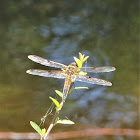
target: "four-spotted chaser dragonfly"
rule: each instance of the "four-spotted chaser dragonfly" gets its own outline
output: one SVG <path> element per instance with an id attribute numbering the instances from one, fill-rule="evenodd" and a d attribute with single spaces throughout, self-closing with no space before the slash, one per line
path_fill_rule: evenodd
<path id="1" fill-rule="evenodd" d="M 60 68 L 63 70 L 49 70 L 51 71 L 35 69 L 30 69 L 26 71 L 29 74 L 36 75 L 46 77 L 50 77 L 62 79 L 66 79 L 65 80 L 63 91 L 63 101 L 64 103 L 70 89 L 71 84 L 76 81 L 86 82 L 88 83 L 102 85 L 107 86 L 111 86 L 112 84 L 111 82 L 100 79 L 94 78 L 92 78 L 88 76 L 84 75 L 80 75 L 79 73 L 79 68 L 77 67 L 75 62 L 70 63 L 68 66 L 57 62 L 50 61 L 48 60 L 35 55 L 29 55 L 28 58 L 33 61 L 40 64 L 51 67 Z M 110 66 L 107 66 L 103 67 L 82 67 L 80 70 L 80 71 L 83 70 L 83 71 L 86 70 L 86 72 L 98 73 L 105 72 L 110 72 L 115 70 L 115 68 Z"/>

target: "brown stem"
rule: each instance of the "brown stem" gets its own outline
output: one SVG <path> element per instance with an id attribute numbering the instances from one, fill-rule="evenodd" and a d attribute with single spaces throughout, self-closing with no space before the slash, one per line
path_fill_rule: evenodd
<path id="1" fill-rule="evenodd" d="M 59 113 L 61 110 L 63 106 L 63 101 L 61 101 L 60 106 L 61 104 L 61 108 L 57 111 L 56 112 L 51 123 L 48 128 L 45 134 L 44 139 L 45 140 L 47 139 L 47 137 L 49 134 L 55 123 L 57 116 L 58 118 Z"/>

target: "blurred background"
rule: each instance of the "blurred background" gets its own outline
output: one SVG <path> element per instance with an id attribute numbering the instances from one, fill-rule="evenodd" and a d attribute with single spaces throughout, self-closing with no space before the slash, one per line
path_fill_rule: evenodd
<path id="1" fill-rule="evenodd" d="M 26 57 L 30 54 L 34 54 L 50 60 L 66 64 L 67 66 L 70 62 L 74 61 L 73 56 L 78 57 L 79 52 L 89 56 L 86 66 L 112 66 L 116 67 L 116 71 L 108 73 L 96 74 L 88 74 L 91 76 L 107 80 L 113 83 L 113 87 L 106 87 L 97 85 L 93 85 L 79 82 L 75 82 L 75 86 L 88 86 L 89 90 L 75 90 L 67 99 L 63 109 L 62 110 L 60 116 L 63 119 L 67 118 L 75 122 L 77 124 L 71 126 L 57 125 L 52 132 L 60 132 L 74 130 L 82 130 L 88 128 L 118 128 L 139 129 L 139 123 L 138 121 L 139 115 L 138 109 L 139 105 L 139 48 L 139 30 L 138 25 L 139 21 L 138 16 L 138 0 L 119 0 L 115 1 L 109 0 L 105 1 L 99 0 L 82 0 L 78 1 L 72 0 L 51 0 L 53 1 L 45 0 L 8 0 L 10 1 L 1 0 L 0 9 L 0 74 L 0 131 L 29 132 L 34 131 L 29 122 L 30 120 L 35 121 L 38 125 L 52 103 L 48 96 L 60 99 L 55 92 L 56 89 L 62 91 L 64 82 L 64 80 L 58 79 L 40 77 L 26 74 L 27 69 L 33 68 L 50 70 L 51 68 L 40 65 L 33 62 Z M 100 140 L 98 139 L 109 140 L 138 139 L 134 137 L 112 136 L 99 136 L 90 138 L 88 139 Z M 52 119 L 53 115 L 49 115 L 46 119 L 44 126 L 48 126 Z"/>

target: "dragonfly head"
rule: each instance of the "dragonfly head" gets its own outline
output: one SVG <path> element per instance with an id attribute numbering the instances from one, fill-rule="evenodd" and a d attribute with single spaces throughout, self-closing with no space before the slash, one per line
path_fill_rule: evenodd
<path id="1" fill-rule="evenodd" d="M 69 64 L 72 66 L 77 66 L 76 62 L 73 62 Z"/>

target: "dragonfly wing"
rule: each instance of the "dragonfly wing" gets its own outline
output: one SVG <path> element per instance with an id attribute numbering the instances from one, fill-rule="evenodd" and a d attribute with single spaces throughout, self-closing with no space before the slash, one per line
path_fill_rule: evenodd
<path id="1" fill-rule="evenodd" d="M 29 55 L 28 58 L 33 61 L 35 62 L 46 66 L 58 68 L 65 69 L 67 66 L 63 64 L 52 61 L 50 61 L 41 57 L 34 55 Z"/>
<path id="2" fill-rule="evenodd" d="M 113 84 L 111 82 L 100 79 L 94 78 L 92 78 L 88 76 L 83 75 L 80 75 L 76 76 L 75 82 L 76 81 L 87 82 L 88 83 L 102 85 L 106 86 L 110 86 Z"/>
<path id="3" fill-rule="evenodd" d="M 25 72 L 29 74 L 36 75 L 46 77 L 50 77 L 62 79 L 65 79 L 66 75 L 66 73 L 64 73 L 61 71 L 53 70 L 49 71 L 36 69 L 30 69 Z"/>
<path id="4" fill-rule="evenodd" d="M 110 66 L 106 66 L 104 67 L 82 67 L 80 70 L 88 72 L 98 73 L 107 72 L 115 71 L 115 67 Z"/>

